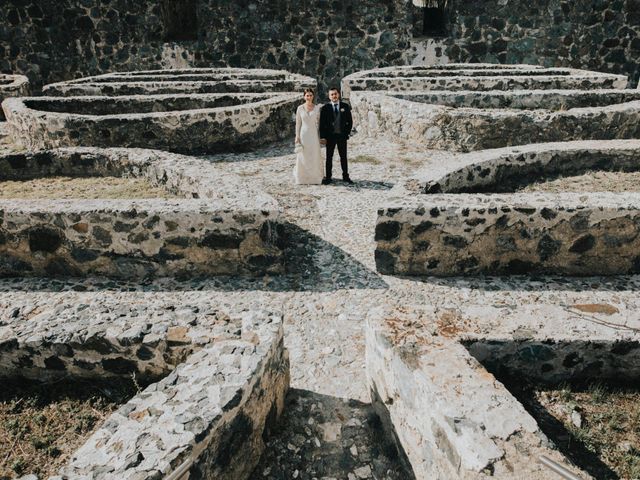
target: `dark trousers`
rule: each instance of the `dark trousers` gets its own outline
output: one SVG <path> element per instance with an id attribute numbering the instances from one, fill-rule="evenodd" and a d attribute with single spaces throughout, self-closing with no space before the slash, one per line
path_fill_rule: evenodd
<path id="1" fill-rule="evenodd" d="M 343 179 L 348 178 L 347 147 L 347 138 L 340 136 L 342 137 L 337 137 L 327 138 L 326 149 L 326 170 L 325 177 L 330 180 L 332 177 L 333 157 L 336 145 L 337 146 L 342 170 Z"/>

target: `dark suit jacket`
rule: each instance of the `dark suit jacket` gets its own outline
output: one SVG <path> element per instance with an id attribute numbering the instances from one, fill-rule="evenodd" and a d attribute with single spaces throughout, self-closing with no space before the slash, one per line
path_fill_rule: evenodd
<path id="1" fill-rule="evenodd" d="M 337 136 L 334 132 L 334 116 L 332 104 L 328 103 L 321 108 L 320 117 L 320 123 L 319 128 L 320 138 L 327 139 L 337 139 Z M 341 116 L 340 127 L 341 125 L 341 132 L 340 137 L 347 138 L 351 132 L 353 124 L 352 116 L 350 107 L 348 104 L 341 101 L 339 105 Z"/>

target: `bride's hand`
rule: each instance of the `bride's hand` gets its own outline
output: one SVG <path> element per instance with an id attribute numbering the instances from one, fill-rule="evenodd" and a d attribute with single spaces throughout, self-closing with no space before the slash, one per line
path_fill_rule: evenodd
<path id="1" fill-rule="evenodd" d="M 300 144 L 300 138 L 298 137 L 296 137 L 294 143 L 295 144 Z"/>

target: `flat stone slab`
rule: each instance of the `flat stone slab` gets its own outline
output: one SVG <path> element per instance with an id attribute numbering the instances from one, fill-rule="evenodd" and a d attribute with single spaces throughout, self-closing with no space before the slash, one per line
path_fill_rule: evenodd
<path id="1" fill-rule="evenodd" d="M 637 330 L 618 328 L 614 318 L 605 323 L 594 322 L 590 315 L 580 316 L 586 305 L 575 305 L 575 311 L 549 307 L 550 311 L 536 317 L 540 330 L 531 329 L 532 323 L 526 312 L 541 310 L 537 305 L 522 305 L 524 316 L 521 322 L 498 322 L 503 326 L 498 330 L 482 328 L 495 323 L 495 314 L 489 306 L 460 305 L 459 309 L 443 311 L 426 305 L 424 310 L 411 315 L 392 313 L 380 309 L 370 313 L 365 330 L 367 374 L 375 407 L 406 453 L 417 479 L 445 478 L 449 479 L 512 478 L 548 479 L 554 474 L 540 464 L 540 456 L 546 456 L 585 478 L 593 478 L 572 466 L 549 442 L 535 421 L 485 366 L 507 369 L 514 375 L 557 382 L 588 378 L 597 381 L 622 378 L 637 379 L 639 374 L 640 346 Z M 549 332 L 562 323 L 565 335 Z"/>
<path id="2" fill-rule="evenodd" d="M 40 275 L 51 276 L 83 276 L 96 274 L 120 278 L 143 278 L 151 276 L 254 275 L 283 272 L 283 247 L 279 237 L 280 212 L 277 203 L 269 196 L 246 187 L 238 177 L 229 174 L 221 176 L 209 162 L 173 154 L 147 150 L 86 148 L 43 151 L 32 154 L 13 154 L 0 157 L 0 178 L 21 179 L 57 174 L 76 176 L 117 175 L 139 176 L 182 196 L 184 200 L 0 200 L 0 276 Z"/>
<path id="3" fill-rule="evenodd" d="M 298 92 L 273 93 L 187 94 L 110 97 L 32 97 L 7 99 L 3 104 L 13 139 L 29 150 L 76 146 L 151 148 L 191 154 L 246 149 L 288 137 L 293 131 L 292 113 L 301 100 Z"/>
<path id="4" fill-rule="evenodd" d="M 138 71 L 130 72 L 116 72 L 47 85 L 43 89 L 43 93 L 48 96 L 105 95 L 110 96 L 188 93 L 196 94 L 213 93 L 228 93 L 301 92 L 306 88 L 316 88 L 317 81 L 309 77 L 280 70 L 229 68 L 191 68 L 187 69 Z"/>
<path id="5" fill-rule="evenodd" d="M 23 75 L 0 74 L 0 104 L 5 98 L 14 97 L 20 97 L 29 95 L 30 89 L 29 79 Z M 0 121 L 6 120 L 3 111 L 0 109 Z"/>
<path id="6" fill-rule="evenodd" d="M 473 90 L 478 91 L 491 90 L 542 89 L 572 88 L 581 89 L 615 88 L 620 89 L 627 87 L 627 78 L 623 75 L 618 75 L 567 68 L 546 68 L 530 65 L 451 64 L 447 65 L 389 67 L 357 72 L 344 78 L 342 82 L 342 95 L 349 99 L 354 91 L 395 91 L 418 90 Z"/>
<path id="7" fill-rule="evenodd" d="M 241 479 L 249 476 L 264 448 L 264 441 L 282 411 L 289 382 L 289 359 L 283 343 L 282 321 L 279 315 L 258 311 L 249 311 L 233 318 L 207 305 L 183 305 L 170 317 L 166 311 L 176 306 L 139 302 L 121 305 L 117 321 L 110 320 L 111 310 L 97 313 L 85 307 L 65 305 L 62 312 L 32 312 L 18 305 L 10 321 L 0 330 L 0 363 L 5 374 L 29 376 L 40 379 L 63 375 L 98 376 L 141 374 L 166 377 L 142 391 L 108 418 L 105 422 L 72 457 L 61 473 L 64 478 L 126 479 L 179 478 L 186 474 L 203 478 Z M 158 322 L 149 323 L 149 317 L 136 315 L 142 311 L 152 316 L 156 312 Z"/>

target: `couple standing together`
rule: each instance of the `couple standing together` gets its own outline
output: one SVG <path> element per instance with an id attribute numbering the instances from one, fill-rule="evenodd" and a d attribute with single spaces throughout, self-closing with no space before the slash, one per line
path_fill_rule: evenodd
<path id="1" fill-rule="evenodd" d="M 296 127 L 295 150 L 297 154 L 294 170 L 295 184 L 322 184 L 326 185 L 332 183 L 332 167 L 334 151 L 337 147 L 340 158 L 343 180 L 349 184 L 353 183 L 348 174 L 347 151 L 347 141 L 352 128 L 352 117 L 349 105 L 340 101 L 340 94 L 337 88 L 330 88 L 329 93 L 330 102 L 321 107 L 313 103 L 315 95 L 313 89 L 305 89 L 304 94 L 305 103 L 298 107 L 296 113 Z M 321 144 L 326 145 L 326 171 L 323 167 L 323 162 L 321 156 Z"/>

